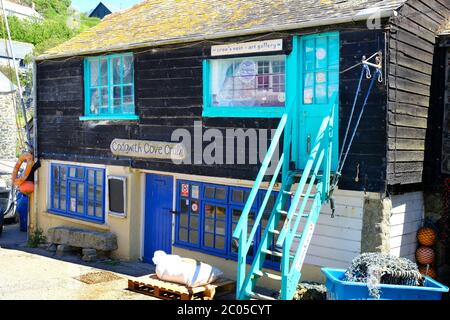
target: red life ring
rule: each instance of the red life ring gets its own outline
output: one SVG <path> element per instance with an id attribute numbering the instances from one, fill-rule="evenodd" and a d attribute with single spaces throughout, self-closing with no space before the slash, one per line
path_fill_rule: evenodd
<path id="1" fill-rule="evenodd" d="M 33 165 L 33 155 L 30 153 L 23 153 L 19 158 L 13 170 L 12 175 L 12 181 L 14 185 L 18 187 L 25 182 L 29 175 L 32 169 Z M 17 176 L 21 166 L 22 166 L 23 162 L 26 162 L 26 167 L 21 177 L 18 178 Z"/>

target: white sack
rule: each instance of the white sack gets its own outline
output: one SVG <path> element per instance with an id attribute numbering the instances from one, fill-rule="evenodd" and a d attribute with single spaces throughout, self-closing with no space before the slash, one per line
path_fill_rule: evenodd
<path id="1" fill-rule="evenodd" d="M 213 282 L 223 275 L 223 274 L 220 270 L 205 263 L 196 261 L 197 260 L 182 258 L 177 255 L 169 255 L 162 251 L 156 251 L 152 260 L 156 266 L 156 273 L 159 279 L 173 282 L 183 284 L 189 287 L 195 287 L 207 285 Z"/>

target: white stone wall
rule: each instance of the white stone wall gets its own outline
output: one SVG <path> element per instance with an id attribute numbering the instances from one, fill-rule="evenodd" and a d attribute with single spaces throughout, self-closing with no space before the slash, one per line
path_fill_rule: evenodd
<path id="1" fill-rule="evenodd" d="M 12 160 L 16 159 L 17 130 L 16 126 L 13 100 L 15 97 L 15 93 L 0 93 L 0 160 Z"/>
<path id="2" fill-rule="evenodd" d="M 392 206 L 390 222 L 390 253 L 396 256 L 405 257 L 415 262 L 415 251 L 417 247 L 417 243 L 416 236 L 417 230 L 421 227 L 424 215 L 424 201 L 423 192 L 412 192 L 404 194 L 391 196 Z"/>

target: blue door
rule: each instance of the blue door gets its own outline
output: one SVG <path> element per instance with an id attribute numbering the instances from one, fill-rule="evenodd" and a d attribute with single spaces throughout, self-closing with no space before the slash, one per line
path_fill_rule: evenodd
<path id="1" fill-rule="evenodd" d="M 162 250 L 169 254 L 171 253 L 172 237 L 172 216 L 171 212 L 172 208 L 173 186 L 173 178 L 170 176 L 164 176 L 153 174 L 146 174 L 146 186 L 145 217 L 144 240 L 144 255 L 143 260 L 146 262 L 151 262 L 155 251 Z"/>
<path id="2" fill-rule="evenodd" d="M 299 130 L 298 157 L 297 168 L 304 168 L 312 149 L 321 124 L 324 118 L 330 115 L 332 103 L 331 99 L 334 93 L 339 91 L 339 33 L 333 32 L 331 33 L 317 34 L 306 36 L 300 38 L 300 103 L 298 125 Z M 333 143 L 332 158 L 332 170 L 336 170 L 338 157 L 338 107 L 335 113 Z"/>

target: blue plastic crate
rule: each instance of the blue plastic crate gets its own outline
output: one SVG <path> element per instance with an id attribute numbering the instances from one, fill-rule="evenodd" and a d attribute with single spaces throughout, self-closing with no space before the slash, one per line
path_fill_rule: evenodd
<path id="1" fill-rule="evenodd" d="M 448 292 L 449 288 L 427 276 L 423 287 L 414 286 L 396 285 L 381 284 L 379 287 L 380 291 L 380 299 L 385 300 L 440 300 L 443 292 Z M 367 285 L 363 283 L 344 281 L 345 273 L 346 270 L 342 269 L 322 268 L 322 272 L 326 275 L 327 300 L 373 300 L 374 298 L 369 295 L 369 291 Z"/>

